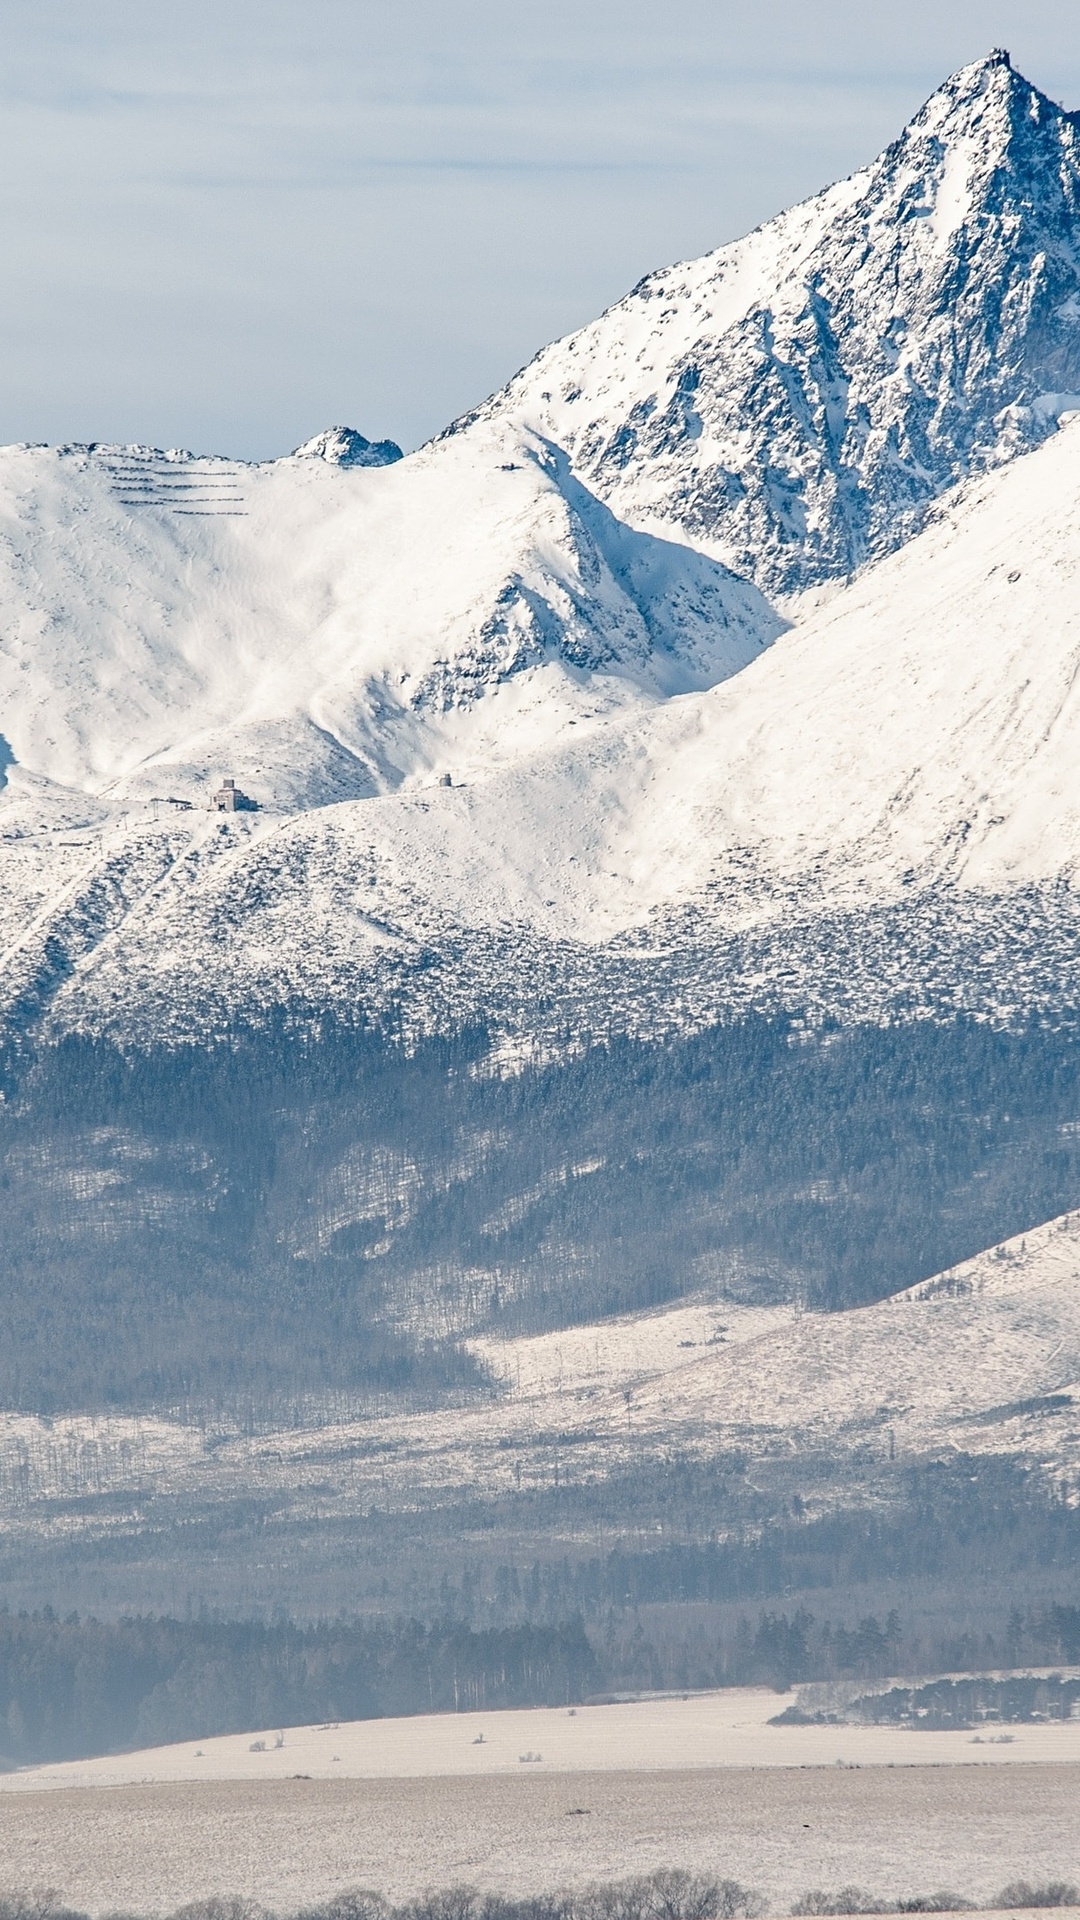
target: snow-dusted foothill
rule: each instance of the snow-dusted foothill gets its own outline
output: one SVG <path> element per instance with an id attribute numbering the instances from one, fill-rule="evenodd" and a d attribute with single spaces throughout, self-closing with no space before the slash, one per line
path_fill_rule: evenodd
<path id="1" fill-rule="evenodd" d="M 1080 393 L 1080 116 L 1065 112 L 1023 78 L 1001 49 L 952 75 L 873 165 L 701 259 L 653 272 L 601 318 L 544 350 L 504 390 L 453 429 L 498 416 L 528 423 L 566 447 L 578 475 L 630 523 L 676 533 L 758 581 L 769 592 L 790 597 L 839 579 L 911 536 L 934 499 L 957 480 L 1040 443 Z"/>
<path id="2" fill-rule="evenodd" d="M 166 1419 L 86 1414 L 47 1421 L 17 1413 L 0 1416 L 0 1532 L 23 1543 L 42 1533 L 60 1492 L 97 1496 L 75 1524 L 89 1537 L 116 1535 L 130 1522 L 124 1508 L 102 1497 L 128 1495 L 136 1506 L 167 1490 L 189 1515 L 207 1515 L 242 1494 L 277 1497 L 276 1514 L 299 1524 L 317 1507 L 324 1520 L 341 1520 L 375 1502 L 389 1515 L 431 1506 L 467 1487 L 470 1501 L 495 1504 L 551 1486 L 555 1442 L 577 1485 L 599 1486 L 651 1460 L 720 1461 L 742 1452 L 756 1475 L 795 1471 L 815 1515 L 835 1511 L 858 1497 L 871 1508 L 883 1501 L 882 1469 L 952 1451 L 969 1459 L 1019 1457 L 1043 1489 L 1075 1489 L 1080 1463 L 1080 1215 L 1049 1221 L 891 1299 L 845 1313 L 802 1312 L 795 1304 L 765 1310 L 722 1297 L 531 1338 L 477 1341 L 502 1390 L 478 1403 L 247 1433 L 239 1425 L 210 1433 Z"/>

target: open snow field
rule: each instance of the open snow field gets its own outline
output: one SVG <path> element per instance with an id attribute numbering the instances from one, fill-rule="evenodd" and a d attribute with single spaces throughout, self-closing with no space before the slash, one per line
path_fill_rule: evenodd
<path id="1" fill-rule="evenodd" d="M 34 1768 L 0 1777 L 0 1792 L 197 1782 L 311 1779 L 398 1779 L 536 1773 L 658 1772 L 736 1768 L 952 1765 L 1015 1762 L 1080 1765 L 1080 1721 L 1010 1728 L 1008 1741 L 976 1744 L 968 1731 L 919 1731 L 887 1727 L 771 1726 L 769 1722 L 797 1699 L 763 1687 L 577 1707 L 521 1709 L 372 1720 L 246 1733 Z"/>
<path id="2" fill-rule="evenodd" d="M 771 1727 L 766 1723 L 793 1699 L 760 1688 L 565 1709 L 437 1716 L 288 1729 L 278 1749 L 274 1730 L 26 1771 L 0 1779 L 0 1855 L 6 1884 L 53 1884 L 74 1904 L 96 1910 L 163 1907 L 204 1894 L 237 1892 L 280 1906 L 318 1898 L 350 1884 L 371 1884 L 400 1899 L 428 1885 L 466 1879 L 492 1889 L 526 1892 L 674 1864 L 731 1875 L 766 1892 L 772 1912 L 783 1912 L 807 1886 L 855 1884 L 895 1897 L 943 1886 L 982 1900 L 1017 1876 L 1080 1878 L 1080 1723 L 1016 1728 L 1008 1744 L 975 1744 L 970 1733 L 867 1728 Z"/>
<path id="3" fill-rule="evenodd" d="M 198 1896 L 239 1892 L 285 1910 L 357 1883 L 372 1885 L 399 1899 L 428 1886 L 469 1880 L 485 1889 L 522 1893 L 675 1864 L 730 1875 L 763 1891 L 772 1913 L 785 1912 L 804 1889 L 855 1884 L 894 1898 L 943 1887 L 986 1900 L 1015 1876 L 1080 1878 L 1080 1766 L 779 1767 L 621 1772 L 557 1772 L 534 1766 L 476 1778 L 205 1780 L 0 1795 L 0 1850 L 6 1884 L 52 1884 L 71 1902 L 91 1911 L 159 1910 Z"/>

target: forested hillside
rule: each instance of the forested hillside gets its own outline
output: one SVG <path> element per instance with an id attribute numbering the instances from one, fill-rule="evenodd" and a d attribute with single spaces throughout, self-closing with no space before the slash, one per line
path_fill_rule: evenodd
<path id="1" fill-rule="evenodd" d="M 0 1403 L 10 1408 L 195 1406 L 281 1412 L 321 1394 L 430 1396 L 484 1390 L 483 1372 L 458 1343 L 481 1327 L 521 1331 L 592 1319 L 694 1293 L 841 1308 L 882 1297 L 1074 1205 L 1080 1190 L 1080 1035 L 1070 1028 L 999 1031 L 974 1020 L 810 1029 L 797 1020 L 753 1017 L 663 1047 L 621 1039 L 497 1074 L 484 1031 L 410 1050 L 344 1025 L 237 1032 L 213 1046 L 127 1053 L 76 1036 L 20 1065 L 0 1112 L 0 1159 L 5 1225 L 0 1299 L 8 1332 L 0 1356 Z"/>

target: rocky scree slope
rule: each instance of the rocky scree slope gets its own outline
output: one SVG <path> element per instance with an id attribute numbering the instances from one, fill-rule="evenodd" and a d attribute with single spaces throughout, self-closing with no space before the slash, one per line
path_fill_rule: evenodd
<path id="1" fill-rule="evenodd" d="M 629 522 L 675 534 L 720 557 L 773 595 L 794 596 L 844 578 L 920 527 L 930 503 L 958 479 L 1039 444 L 1080 391 L 1080 116 L 1062 110 L 1017 73 L 1001 50 L 952 75 L 873 165 L 700 260 L 654 272 L 600 319 L 546 349 L 500 393 L 450 431 L 469 434 L 477 421 L 503 417 L 530 424 L 565 447 L 579 476 Z"/>

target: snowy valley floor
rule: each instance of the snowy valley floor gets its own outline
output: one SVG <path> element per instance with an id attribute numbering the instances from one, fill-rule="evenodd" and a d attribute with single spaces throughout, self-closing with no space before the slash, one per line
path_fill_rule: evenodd
<path id="1" fill-rule="evenodd" d="M 1080 1766 L 1080 1718 L 1056 1724 L 1027 1724 L 974 1736 L 967 1729 L 927 1731 L 883 1726 L 774 1726 L 769 1723 L 797 1698 L 765 1688 L 733 1688 L 682 1697 L 649 1698 L 565 1708 L 532 1708 L 359 1721 L 251 1732 L 21 1770 L 0 1778 L 0 1791 L 9 1793 L 196 1783 L 358 1779 L 479 1778 L 519 1773 L 524 1766 L 544 1775 L 775 1768 L 947 1766 L 1017 1763 Z"/>
<path id="2" fill-rule="evenodd" d="M 284 1748 L 258 1757 L 266 1777 L 249 1778 L 248 1739 L 207 1743 L 200 1763 L 193 1747 L 8 1777 L 0 1797 L 0 1847 L 7 1884 L 51 1884 L 72 1904 L 95 1912 L 168 1909 L 189 1898 L 238 1892 L 285 1910 L 361 1883 L 398 1898 L 461 1880 L 519 1895 L 673 1864 L 730 1876 L 762 1890 L 771 1913 L 784 1913 L 806 1888 L 857 1885 L 890 1899 L 910 1897 L 942 1887 L 984 1902 L 1016 1877 L 1080 1879 L 1080 1844 L 1075 1814 L 1080 1786 L 1080 1726 L 1020 1730 L 1013 1746 L 972 1747 L 968 1735 L 891 1733 L 762 1727 L 778 1697 L 739 1694 L 726 1712 L 717 1698 L 581 1710 L 577 1716 L 509 1713 L 482 1717 L 495 1771 L 473 1746 L 472 1716 L 288 1734 Z M 546 1760 L 522 1764 L 523 1740 L 541 1741 Z M 331 1747 L 343 1757 L 332 1778 L 305 1775 L 324 1766 Z"/>

